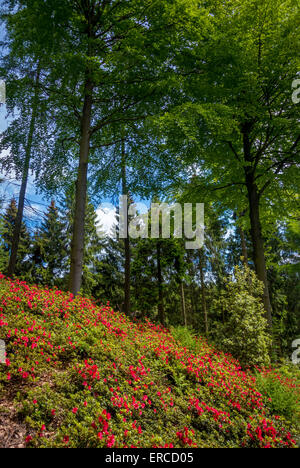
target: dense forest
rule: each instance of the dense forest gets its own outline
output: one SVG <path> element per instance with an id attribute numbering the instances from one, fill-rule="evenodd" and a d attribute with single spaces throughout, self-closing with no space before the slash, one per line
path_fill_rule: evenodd
<path id="1" fill-rule="evenodd" d="M 0 338 L 13 347 L 10 329 L 24 328 L 31 311 L 39 324 L 52 334 L 50 324 L 42 325 L 41 317 L 48 308 L 48 300 L 58 321 L 53 346 L 77 339 L 65 330 L 71 307 L 78 323 L 78 333 L 99 314 L 113 338 L 91 330 L 81 337 L 78 354 L 85 359 L 85 373 L 89 374 L 88 359 L 104 361 L 105 339 L 111 354 L 140 360 L 147 333 L 156 350 L 165 342 L 170 348 L 170 364 L 156 362 L 153 377 L 178 390 L 176 404 L 183 432 L 172 433 L 173 416 L 158 421 L 170 430 L 169 442 L 162 438 L 151 440 L 152 426 L 137 429 L 140 441 L 133 436 L 127 447 L 167 447 L 188 446 L 192 447 L 295 446 L 278 426 L 272 436 L 258 424 L 255 437 L 246 427 L 248 441 L 242 437 L 244 420 L 238 414 L 227 438 L 203 422 L 192 421 L 190 434 L 185 416 L 195 406 L 199 417 L 206 410 L 200 410 L 191 394 L 189 411 L 183 402 L 183 393 L 195 392 L 195 381 L 181 375 L 172 352 L 191 363 L 195 352 L 209 359 L 208 374 L 213 372 L 215 359 L 234 379 L 241 379 L 250 393 L 251 379 L 257 371 L 257 391 L 274 401 L 268 417 L 284 417 L 294 427 L 289 431 L 299 435 L 299 393 L 300 377 L 297 347 L 300 342 L 300 304 L 299 111 L 300 100 L 299 53 L 299 6 L 296 0 L 33 0 L 0 0 L 0 77 L 6 85 L 5 126 L 0 138 Z M 122 423 L 113 433 L 104 429 L 105 439 L 74 430 L 72 437 L 54 428 L 47 439 L 21 432 L 29 445 L 61 446 L 51 434 L 57 432 L 65 445 L 78 446 L 124 447 Z M 204 240 L 202 248 L 189 248 L 185 219 L 178 230 L 175 226 L 176 208 L 192 207 L 190 221 L 194 235 L 199 227 L 195 207 L 204 206 Z M 115 229 L 104 230 L 99 205 L 109 201 L 117 208 L 111 211 Z M 155 206 L 169 206 L 169 232 L 160 214 L 156 236 L 151 221 Z M 35 418 L 25 404 L 22 413 L 32 430 L 49 419 L 43 411 Z M 119 228 L 122 212 L 118 197 L 126 195 L 129 224 L 124 235 Z M 222 420 L 225 428 L 231 415 L 220 395 L 207 397 L 207 404 L 225 405 Z M 243 412 L 245 421 L 254 414 L 237 399 L 232 410 Z M 24 323 L 14 310 L 13 303 L 25 308 Z M 117 425 L 115 411 L 108 412 L 101 421 L 105 426 L 111 417 Z M 57 361 L 78 363 L 71 352 Z M 61 401 L 62 409 L 67 392 L 60 381 Z M 124 332 L 124 347 L 112 341 Z M 0 392 L 8 378 L 0 371 Z M 35 209 L 29 197 L 33 189 L 36 195 Z M 91 351 L 101 337 L 98 353 Z M 220 386 L 206 379 L 203 385 Z M 67 379 L 73 379 L 71 363 Z M 17 365 L 26 369 L 26 359 Z M 151 368 L 151 354 L 146 357 Z"/>

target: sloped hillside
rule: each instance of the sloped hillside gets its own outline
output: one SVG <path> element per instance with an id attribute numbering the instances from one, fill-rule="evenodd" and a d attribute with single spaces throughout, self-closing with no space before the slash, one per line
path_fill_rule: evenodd
<path id="1" fill-rule="evenodd" d="M 275 447 L 295 447 L 294 434 L 290 423 L 271 413 L 268 400 L 257 391 L 255 377 L 242 371 L 237 361 L 211 348 L 203 339 L 199 339 L 197 356 L 177 343 L 170 332 L 154 324 L 133 323 L 107 306 L 97 307 L 89 299 L 72 297 L 56 290 L 45 290 L 16 281 L 10 281 L 0 275 L 0 339 L 5 340 L 7 353 L 6 364 L 0 364 L 0 426 L 1 444 L 41 447 Z"/>

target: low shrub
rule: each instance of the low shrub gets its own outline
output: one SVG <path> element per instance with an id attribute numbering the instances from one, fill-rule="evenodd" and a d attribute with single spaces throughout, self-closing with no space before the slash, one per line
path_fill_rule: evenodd
<path id="1" fill-rule="evenodd" d="M 277 369 L 265 369 L 257 373 L 256 379 L 258 388 L 261 393 L 268 398 L 268 405 L 273 413 L 284 417 L 287 419 L 292 421 L 299 426 L 300 422 L 300 400 L 299 396 L 300 378 L 300 372 L 297 366 L 290 363 L 286 363 Z"/>
<path id="2" fill-rule="evenodd" d="M 191 332 L 175 331 L 176 340 L 168 330 L 157 324 L 132 322 L 125 316 L 112 310 L 109 305 L 98 307 L 90 300 L 80 297 L 74 298 L 70 295 L 57 290 L 42 289 L 19 281 L 9 281 L 0 274 L 0 338 L 6 342 L 7 356 L 6 365 L 0 365 L 0 382 L 1 400 L 9 407 L 13 406 L 27 432 L 24 444 L 29 447 L 73 447 L 116 448 L 155 447 L 178 448 L 182 447 L 217 448 L 250 447 L 294 448 L 296 444 L 296 432 L 292 421 L 274 414 L 274 410 L 267 398 L 260 393 L 254 375 L 242 369 L 241 364 L 230 355 L 216 350 L 200 337 L 193 338 Z"/>

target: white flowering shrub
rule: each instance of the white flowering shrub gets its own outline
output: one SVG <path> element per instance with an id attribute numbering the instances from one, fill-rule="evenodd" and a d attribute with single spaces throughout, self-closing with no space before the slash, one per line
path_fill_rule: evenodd
<path id="1" fill-rule="evenodd" d="M 214 308 L 221 310 L 224 318 L 224 322 L 223 326 L 219 328 L 217 340 L 224 350 L 238 359 L 245 368 L 261 367 L 270 365 L 270 358 L 271 338 L 268 329 L 268 325 L 265 314 L 262 298 L 264 288 L 263 283 L 258 280 L 254 272 L 247 268 L 243 268 L 235 267 L 234 279 L 226 280 L 226 287 L 221 293 L 218 299 L 214 301 Z"/>

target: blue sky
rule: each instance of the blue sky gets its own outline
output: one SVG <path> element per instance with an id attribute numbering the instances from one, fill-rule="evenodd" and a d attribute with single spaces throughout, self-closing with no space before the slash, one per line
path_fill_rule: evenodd
<path id="1" fill-rule="evenodd" d="M 24 215 L 24 219 L 29 229 L 33 232 L 40 223 L 42 218 L 50 203 L 51 199 L 37 193 L 35 187 L 34 178 L 30 177 L 28 182 Z M 0 171 L 0 177 L 4 179 L 4 183 L 0 185 L 0 199 L 4 199 L 4 207 L 13 197 L 17 200 L 19 195 L 20 185 L 20 181 L 16 179 L 13 173 L 6 174 Z M 97 210 L 98 220 L 102 228 L 105 232 L 109 233 L 115 221 L 115 209 L 106 206 Z M 6 115 L 6 109 L 5 105 L 0 105 L 0 133 L 6 130 L 9 124 L 9 120 Z M 146 212 L 149 202 L 144 202 L 138 198 L 135 202 L 145 204 L 144 209 L 142 206 L 138 205 L 139 212 Z M 102 199 L 102 205 L 110 204 L 110 199 Z M 5 158 L 5 153 L 1 153 L 0 158 Z"/>
<path id="2" fill-rule="evenodd" d="M 24 216 L 29 228 L 34 229 L 41 219 L 45 210 L 49 204 L 50 200 L 46 199 L 46 198 L 36 194 L 33 178 L 30 178 L 26 196 L 26 206 Z M 4 183 L 0 185 L 0 199 L 4 198 L 5 205 L 12 197 L 18 198 L 20 185 L 20 181 L 16 180 L 13 173 L 5 174 L 7 173 L 0 172 L 0 177 L 4 179 Z M 9 124 L 10 118 L 7 117 L 6 105 L 0 104 L 0 133 L 6 130 Z M 3 25 L 0 25 L 0 40 L 4 40 L 4 32 Z M 5 154 L 0 154 L 0 158 L 5 157 Z M 5 77 L 1 77 L 5 82 Z"/>
<path id="3" fill-rule="evenodd" d="M 26 197 L 26 206 L 24 216 L 30 228 L 33 229 L 37 225 L 50 201 L 41 196 L 36 194 L 34 185 L 34 181 L 31 177 L 28 183 L 28 187 Z M 5 205 L 13 197 L 18 198 L 20 185 L 20 181 L 15 178 L 13 172 L 7 174 L 3 172 L 0 175 L 4 182 L 1 184 L 0 189 L 1 198 L 4 198 Z M 6 116 L 6 109 L 2 104 L 0 107 L 0 132 L 6 131 L 9 122 Z M 5 157 L 5 153 L 1 153 L 1 158 Z"/>
<path id="4" fill-rule="evenodd" d="M 51 200 L 46 197 L 36 193 L 34 179 L 30 176 L 28 183 L 26 195 L 26 200 L 24 216 L 25 221 L 30 231 L 33 232 L 40 223 L 44 213 L 49 205 Z M 6 174 L 0 172 L 0 177 L 5 180 L 0 186 L 0 198 L 4 200 L 4 207 L 14 196 L 17 200 L 18 198 L 20 187 L 20 181 L 16 179 L 13 173 Z M 106 208 L 98 210 L 97 211 L 99 223 L 101 224 L 103 230 L 109 233 L 115 220 L 115 210 L 111 208 L 111 209 Z M 6 109 L 4 105 L 0 105 L 0 133 L 6 130 L 9 124 L 6 114 Z M 5 153 L 1 153 L 0 157 L 5 157 Z M 103 200 L 103 203 L 109 203 L 109 200 Z"/>

